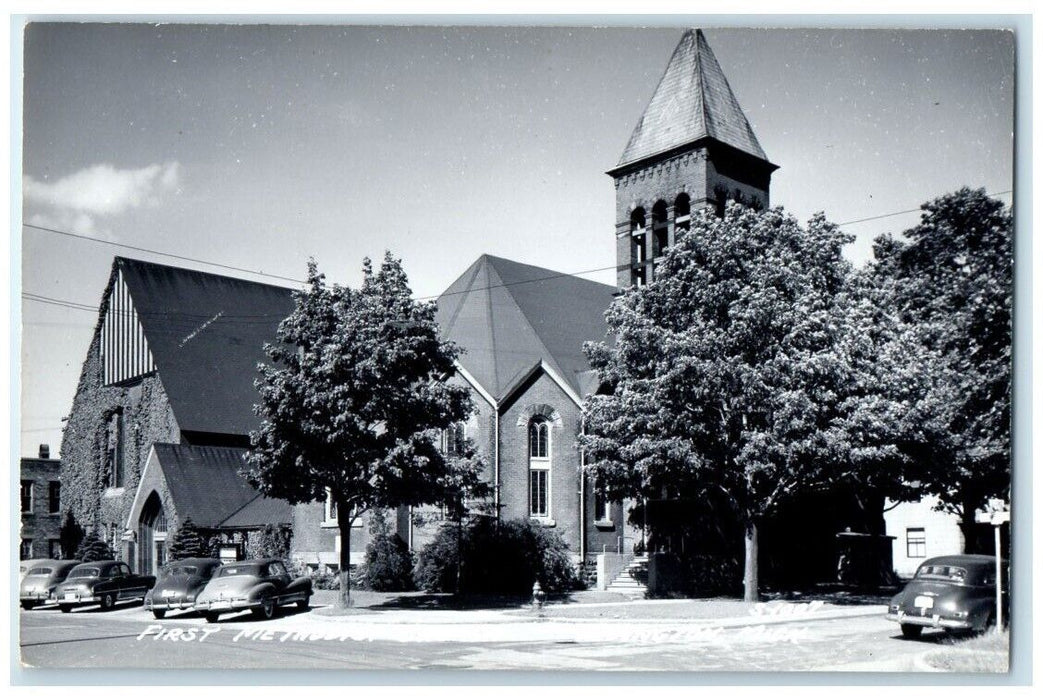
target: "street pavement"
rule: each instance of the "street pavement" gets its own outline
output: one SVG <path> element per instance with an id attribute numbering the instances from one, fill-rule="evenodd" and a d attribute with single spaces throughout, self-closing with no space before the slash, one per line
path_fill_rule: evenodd
<path id="1" fill-rule="evenodd" d="M 52 607 L 21 611 L 20 643 L 23 665 L 40 668 L 100 668 L 416 670 L 437 669 L 587 671 L 807 671 L 906 672 L 920 670 L 916 659 L 948 639 L 930 631 L 917 641 L 901 639 L 896 625 L 883 619 L 884 606 L 826 606 L 786 604 L 763 606 L 741 616 L 712 619 L 664 619 L 656 614 L 658 601 L 636 601 L 623 604 L 577 605 L 552 610 L 360 610 L 338 615 L 330 608 L 315 607 L 304 613 L 286 607 L 271 621 L 253 620 L 247 614 L 226 615 L 215 625 L 190 612 L 156 620 L 138 604 L 104 613 L 93 607 L 65 614 Z M 612 616 L 625 608 L 627 620 Z"/>

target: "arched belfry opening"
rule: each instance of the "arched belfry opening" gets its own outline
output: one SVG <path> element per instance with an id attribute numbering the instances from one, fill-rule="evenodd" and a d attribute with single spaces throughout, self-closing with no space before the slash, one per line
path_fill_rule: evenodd
<path id="1" fill-rule="evenodd" d="M 167 532 L 168 528 L 167 517 L 159 494 L 154 490 L 147 499 L 141 511 L 138 528 L 137 538 L 139 557 L 139 572 L 143 574 L 150 574 L 155 575 L 166 562 L 167 540 Z"/>

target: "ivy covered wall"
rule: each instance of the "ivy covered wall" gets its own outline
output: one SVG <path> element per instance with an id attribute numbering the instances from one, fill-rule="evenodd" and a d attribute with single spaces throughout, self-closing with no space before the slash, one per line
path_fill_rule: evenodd
<path id="1" fill-rule="evenodd" d="M 180 432 L 158 373 L 126 386 L 103 386 L 100 339 L 96 333 L 89 348 L 63 435 L 61 451 L 61 470 L 63 509 L 71 511 L 78 522 L 89 532 L 112 536 L 105 528 L 114 523 L 118 532 L 122 533 L 151 445 L 155 442 L 181 443 Z M 112 488 L 106 462 L 110 418 L 117 412 L 122 413 L 122 434 L 123 482 L 121 487 Z"/>

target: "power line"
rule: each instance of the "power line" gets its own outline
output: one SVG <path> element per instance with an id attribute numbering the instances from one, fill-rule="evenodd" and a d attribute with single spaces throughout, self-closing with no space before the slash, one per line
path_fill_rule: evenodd
<path id="1" fill-rule="evenodd" d="M 99 238 L 36 225 L 23 223 L 22 227 L 43 231 L 74 238 L 156 255 L 163 256 L 184 261 L 207 265 L 234 271 L 268 277 L 301 284 L 307 281 L 270 273 L 194 258 L 127 244 L 110 241 Z"/>
<path id="2" fill-rule="evenodd" d="M 105 240 L 98 238 L 30 224 L 22 224 L 25 227 L 71 237 L 158 255 L 241 272 L 305 284 L 305 281 L 273 274 L 164 252 Z M 447 292 L 437 295 L 418 297 L 416 301 L 430 301 L 446 296 L 547 281 L 558 278 L 578 276 L 618 269 L 615 265 L 565 273 L 555 273 L 541 277 L 468 289 L 460 292 Z M 99 308 L 86 304 L 51 298 L 23 292 L 22 296 L 28 300 L 97 313 Z M 922 207 L 918 207 L 837 223 L 838 227 L 867 222 L 922 211 Z M 196 318 L 208 318 L 203 314 L 192 314 L 181 312 L 147 312 L 153 315 L 165 315 L 173 317 Z M 274 318 L 274 315 L 224 316 L 231 319 Z M 1012 189 L 986 194 L 991 197 L 1012 193 Z"/>

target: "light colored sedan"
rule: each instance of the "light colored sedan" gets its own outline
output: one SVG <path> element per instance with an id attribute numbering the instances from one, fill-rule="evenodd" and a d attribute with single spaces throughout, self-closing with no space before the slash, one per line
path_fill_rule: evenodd
<path id="1" fill-rule="evenodd" d="M 73 560 L 39 560 L 26 572 L 21 581 L 19 595 L 21 607 L 28 610 L 53 598 L 55 588 L 65 580 L 71 570 L 81 562 Z"/>
<path id="2" fill-rule="evenodd" d="M 251 610 L 261 619 L 271 619 L 280 605 L 295 604 L 302 610 L 307 610 L 312 592 L 312 583 L 309 577 L 292 578 L 283 562 L 277 559 L 258 559 L 223 565 L 213 576 L 196 598 L 195 610 L 202 613 L 208 622 L 216 622 L 222 613 Z"/>

